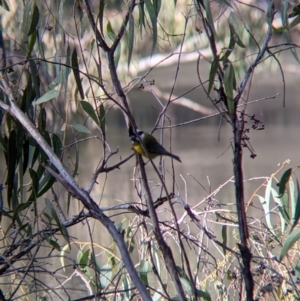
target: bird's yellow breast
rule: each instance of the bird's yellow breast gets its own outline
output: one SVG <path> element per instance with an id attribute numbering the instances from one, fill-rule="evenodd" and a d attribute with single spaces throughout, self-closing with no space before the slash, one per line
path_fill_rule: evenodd
<path id="1" fill-rule="evenodd" d="M 148 154 L 145 151 L 143 147 L 140 143 L 139 141 L 134 141 L 132 145 L 132 147 L 134 150 L 134 151 L 147 158 L 149 158 Z M 151 159 L 155 159 L 153 158 L 157 157 L 157 154 L 151 153 L 149 153 Z"/>

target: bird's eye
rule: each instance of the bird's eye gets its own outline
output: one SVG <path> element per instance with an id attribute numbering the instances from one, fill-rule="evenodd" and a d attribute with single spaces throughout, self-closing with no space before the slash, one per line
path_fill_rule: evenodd
<path id="1" fill-rule="evenodd" d="M 141 136 L 145 133 L 141 130 L 137 129 L 137 133 L 140 137 Z"/>

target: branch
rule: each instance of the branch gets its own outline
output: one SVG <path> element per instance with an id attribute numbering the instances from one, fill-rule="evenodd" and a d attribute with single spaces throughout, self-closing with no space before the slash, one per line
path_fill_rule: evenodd
<path id="1" fill-rule="evenodd" d="M 50 161 L 57 169 L 62 180 L 62 184 L 66 187 L 67 191 L 76 198 L 80 200 L 89 211 L 92 217 L 100 221 L 106 228 L 112 237 L 116 242 L 120 251 L 124 264 L 133 282 L 140 293 L 143 300 L 151 301 L 152 300 L 149 294 L 141 280 L 132 261 L 123 237 L 121 233 L 119 233 L 114 223 L 109 219 L 92 199 L 87 192 L 80 188 L 74 179 L 63 165 L 59 158 L 55 154 L 30 120 L 20 109 L 15 102 L 13 94 L 8 84 L 7 80 L 3 75 L 2 80 L 3 89 L 9 100 L 9 106 L 2 102 L 0 102 L 0 106 L 19 121 L 27 132 L 33 137 L 41 148 L 47 155 Z"/>

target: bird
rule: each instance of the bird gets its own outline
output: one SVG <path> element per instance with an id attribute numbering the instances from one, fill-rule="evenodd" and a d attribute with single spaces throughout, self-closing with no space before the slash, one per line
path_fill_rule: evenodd
<path id="1" fill-rule="evenodd" d="M 130 136 L 131 142 L 133 146 L 133 150 L 144 157 L 153 159 L 157 157 L 158 156 L 168 156 L 180 162 L 181 162 L 180 158 L 177 156 L 167 151 L 157 140 L 154 136 L 148 133 L 146 133 L 139 129 L 136 129 L 136 133 L 138 134 L 139 138 L 135 135 L 133 131 L 130 131 Z M 141 144 L 140 140 L 143 142 L 144 146 Z M 147 151 L 145 151 L 144 147 L 145 147 Z"/>

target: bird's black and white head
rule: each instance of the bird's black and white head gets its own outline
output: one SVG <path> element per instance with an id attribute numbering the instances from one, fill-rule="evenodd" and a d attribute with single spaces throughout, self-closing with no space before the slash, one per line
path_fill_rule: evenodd
<path id="1" fill-rule="evenodd" d="M 133 133 L 131 134 L 130 139 L 132 143 L 138 142 L 139 140 L 143 140 L 143 139 L 145 135 L 145 134 L 142 130 L 138 129 L 136 131 L 139 137 L 139 138 Z"/>

